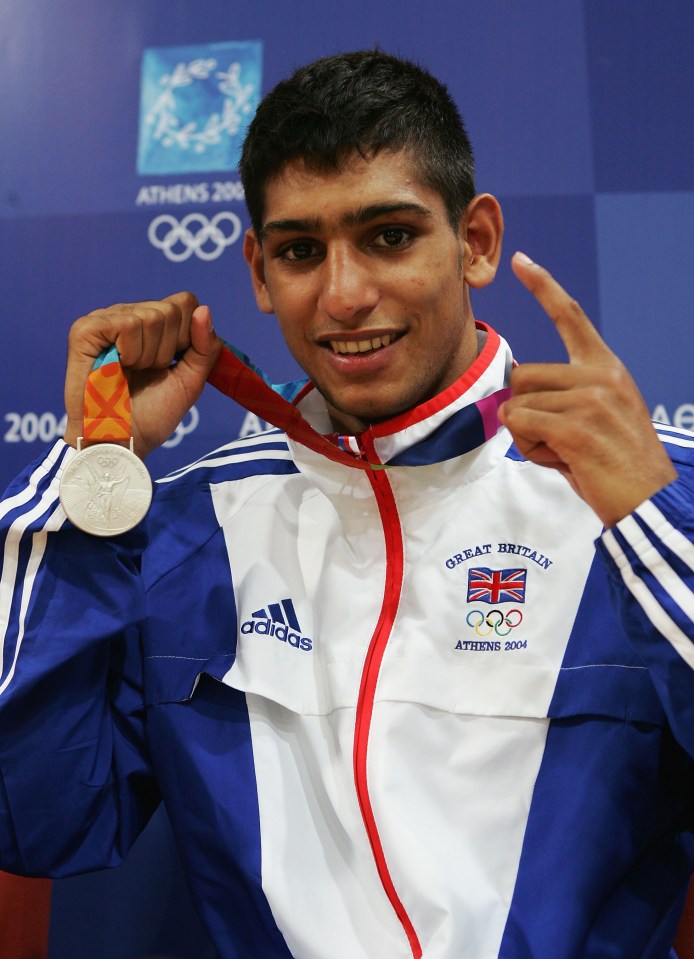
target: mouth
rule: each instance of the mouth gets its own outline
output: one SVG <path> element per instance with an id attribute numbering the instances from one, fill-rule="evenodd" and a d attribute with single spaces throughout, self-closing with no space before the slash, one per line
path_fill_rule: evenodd
<path id="1" fill-rule="evenodd" d="M 400 338 L 401 334 L 385 334 L 371 338 L 356 340 L 329 340 L 326 345 L 330 347 L 334 353 L 342 355 L 350 355 L 370 353 L 377 351 L 388 346 L 396 340 Z"/>

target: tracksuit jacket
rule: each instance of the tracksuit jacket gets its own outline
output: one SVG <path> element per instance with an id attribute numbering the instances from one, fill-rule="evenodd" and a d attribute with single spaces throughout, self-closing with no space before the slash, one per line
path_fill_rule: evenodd
<path id="1" fill-rule="evenodd" d="M 461 379 L 422 406 L 353 437 L 319 438 L 331 430 L 320 395 L 308 384 L 290 409 L 308 425 L 299 440 L 276 428 L 230 444 L 158 482 L 150 516 L 136 531 L 113 538 L 90 537 L 71 526 L 56 499 L 59 474 L 74 452 L 61 442 L 11 486 L 2 503 L 3 562 L 0 586 L 0 868 L 30 875 L 63 876 L 119 863 L 160 801 L 165 803 L 197 906 L 222 959 L 610 959 L 664 959 L 669 953 L 693 862 L 694 780 L 694 437 L 680 429 L 658 428 L 680 477 L 608 532 L 558 472 L 523 461 L 496 417 L 512 362 L 508 347 L 491 329 L 480 327 L 480 357 Z"/>

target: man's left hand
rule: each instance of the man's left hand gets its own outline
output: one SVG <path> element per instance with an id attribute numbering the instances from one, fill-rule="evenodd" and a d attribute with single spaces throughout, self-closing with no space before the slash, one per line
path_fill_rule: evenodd
<path id="1" fill-rule="evenodd" d="M 577 302 L 571 298 L 546 270 L 517 252 L 511 260 L 516 277 L 532 292 L 555 325 L 569 355 L 567 364 L 531 363 L 518 366 L 511 375 L 512 397 L 500 408 L 500 417 L 524 457 L 537 464 L 557 469 L 609 528 L 678 476 L 651 423 L 649 411 L 632 377 L 616 355 L 610 350 Z"/>

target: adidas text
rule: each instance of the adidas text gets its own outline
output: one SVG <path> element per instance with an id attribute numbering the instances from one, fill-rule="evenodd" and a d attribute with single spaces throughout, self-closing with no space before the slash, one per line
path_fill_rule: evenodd
<path id="1" fill-rule="evenodd" d="M 312 639 L 301 636 L 282 623 L 276 623 L 263 619 L 257 620 L 249 620 L 244 622 L 241 627 L 241 634 L 247 634 L 256 633 L 256 634 L 272 636 L 281 641 L 286 642 L 293 647 L 307 651 L 312 650 Z"/>

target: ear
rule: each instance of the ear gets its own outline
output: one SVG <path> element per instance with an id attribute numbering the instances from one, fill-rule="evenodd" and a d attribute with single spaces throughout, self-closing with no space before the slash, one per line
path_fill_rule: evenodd
<path id="1" fill-rule="evenodd" d="M 461 224 L 461 237 L 464 248 L 464 278 L 472 288 L 481 288 L 491 283 L 495 276 L 500 260 L 503 231 L 503 216 L 499 202 L 491 194 L 481 194 L 474 197 L 467 208 Z"/>
<path id="2" fill-rule="evenodd" d="M 268 290 L 265 277 L 264 261 L 262 247 L 253 230 L 249 228 L 245 235 L 243 249 L 244 256 L 248 264 L 258 307 L 264 313 L 273 314 L 274 310 Z"/>

